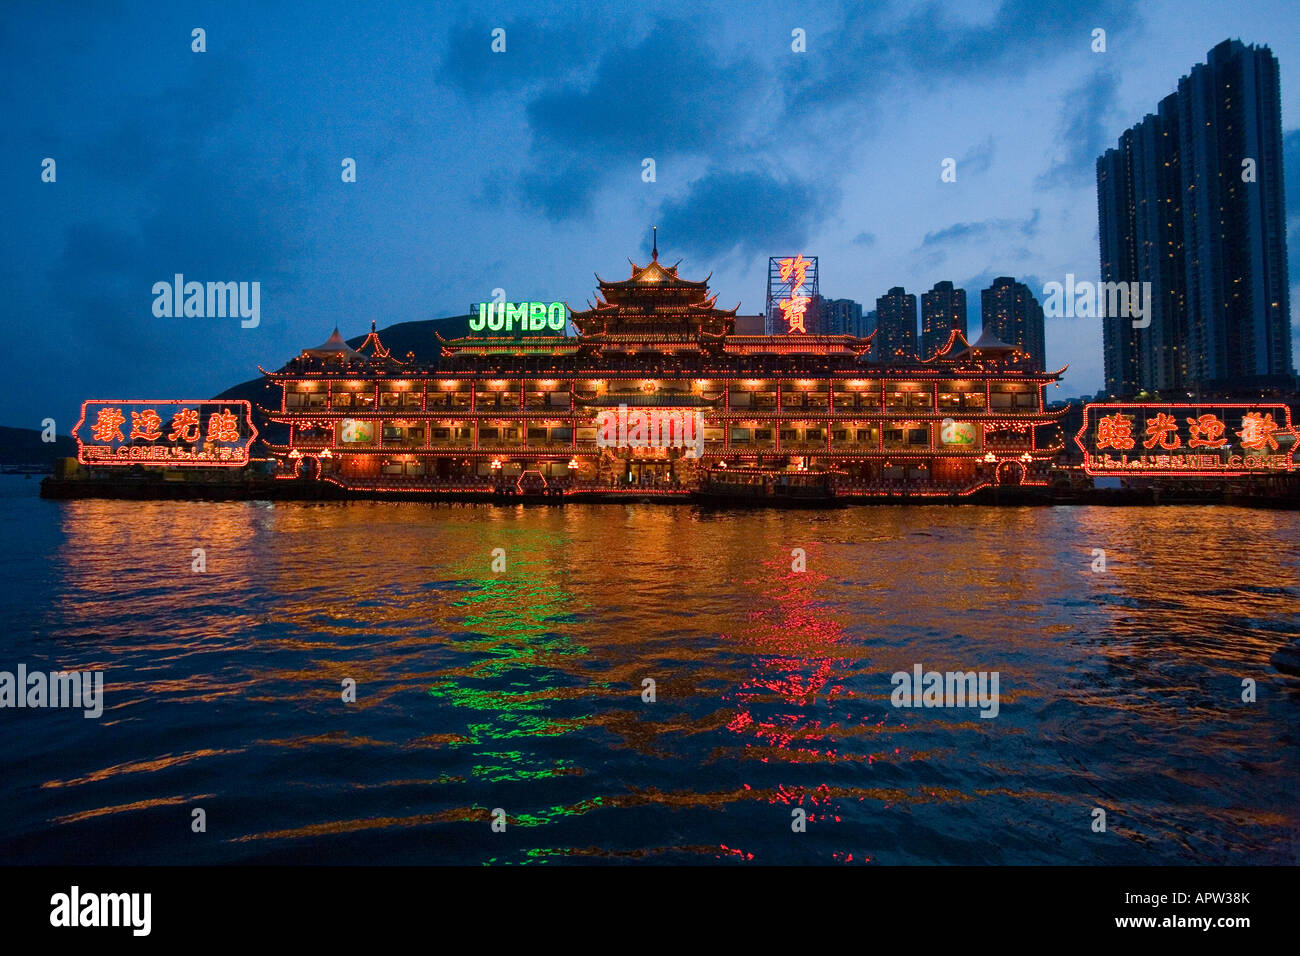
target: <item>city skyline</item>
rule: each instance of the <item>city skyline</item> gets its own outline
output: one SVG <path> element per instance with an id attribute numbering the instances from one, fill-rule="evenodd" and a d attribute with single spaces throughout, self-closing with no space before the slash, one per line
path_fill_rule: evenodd
<path id="1" fill-rule="evenodd" d="M 827 294 L 870 304 L 883 289 L 949 280 L 972 296 L 998 276 L 1015 275 L 1041 299 L 1045 282 L 1098 273 L 1094 159 L 1227 35 L 1271 46 L 1281 65 L 1284 149 L 1293 166 L 1300 155 L 1300 102 L 1286 78 L 1300 57 L 1300 43 L 1277 28 L 1286 5 L 1261 3 L 1209 18 L 1176 4 L 961 4 L 942 12 L 833 6 L 792 15 L 776 4 L 758 4 L 742 24 L 718 6 L 667 3 L 653 17 L 632 8 L 602 12 L 581 28 L 562 10 L 540 3 L 500 17 L 509 38 L 505 54 L 490 52 L 492 23 L 463 6 L 435 24 L 379 8 L 356 30 L 344 18 L 232 5 L 207 17 L 205 52 L 191 50 L 192 12 L 93 11 L 50 25 L 22 12 L 3 28 L 12 128 L 3 156 L 17 229 L 6 234 L 3 258 L 9 310 L 32 360 L 18 364 L 0 423 L 33 428 L 52 416 L 64 432 L 83 394 L 210 395 L 246 379 L 253 364 L 278 364 L 337 325 L 349 339 L 370 327 L 451 315 L 505 287 L 511 298 L 584 302 L 593 270 L 617 274 L 627 255 L 648 254 L 650 225 L 659 225 L 664 255 L 711 279 L 721 300 L 760 313 L 768 255 L 818 255 Z M 261 282 L 261 323 L 253 329 L 222 318 L 159 319 L 151 288 L 178 273 L 202 282 Z M 1095 393 L 1103 385 L 1099 321 L 1047 319 L 1046 353 L 1071 357 L 1061 396 Z M 794 28 L 806 31 L 808 54 L 790 49 Z M 56 182 L 41 182 L 43 159 L 58 161 Z M 593 44 L 579 56 L 570 40 L 587 29 Z M 1093 29 L 1106 29 L 1107 52 L 1093 52 Z M 355 183 L 339 177 L 344 160 L 355 161 Z M 941 179 L 945 159 L 955 161 L 955 182 Z M 992 96 L 1003 106 L 995 122 L 984 107 Z M 645 158 L 655 159 L 655 181 L 643 181 Z M 689 22 L 692 29 L 660 30 L 663 20 Z M 621 119 L 634 103 L 638 124 Z"/>

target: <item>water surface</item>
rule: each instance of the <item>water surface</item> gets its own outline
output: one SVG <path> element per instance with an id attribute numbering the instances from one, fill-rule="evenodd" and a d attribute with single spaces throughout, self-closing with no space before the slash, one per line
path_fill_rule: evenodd
<path id="1" fill-rule="evenodd" d="M 106 707 L 99 721 L 75 711 L 0 709 L 0 861 L 31 863 L 566 863 L 1296 863 L 1299 695 L 1267 664 L 1270 653 L 1300 633 L 1300 514 L 1221 508 L 868 507 L 826 512 L 714 511 L 651 504 L 545 506 L 39 501 L 34 480 L 0 478 L 5 604 L 2 668 L 104 670 Z M 970 709 L 895 709 L 889 675 L 919 663 L 929 670 L 998 671 L 1002 701 L 995 720 Z M 1258 702 L 1241 702 L 1242 679 L 1258 681 Z M 493 808 L 509 815 L 505 834 L 490 829 Z M 205 548 L 207 573 L 192 572 L 193 548 Z M 207 832 L 191 832 L 194 807 L 206 811 Z M 1091 830 L 1095 807 L 1107 811 L 1107 833 Z M 791 832 L 794 808 L 807 812 L 807 832 Z M 340 701 L 343 680 L 356 680 L 356 703 Z M 1093 548 L 1106 549 L 1106 573 L 1093 573 Z M 492 572 L 494 548 L 505 549 L 506 572 Z M 806 572 L 792 571 L 794 548 L 806 552 Z M 644 679 L 655 681 L 655 702 L 642 701 Z"/>

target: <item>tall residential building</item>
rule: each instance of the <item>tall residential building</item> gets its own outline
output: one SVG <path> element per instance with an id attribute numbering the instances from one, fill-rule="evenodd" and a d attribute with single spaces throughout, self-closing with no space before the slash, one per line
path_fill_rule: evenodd
<path id="1" fill-rule="evenodd" d="M 821 313 L 826 333 L 835 335 L 844 334 L 857 336 L 862 334 L 862 305 L 851 299 L 823 299 L 821 303 Z"/>
<path id="2" fill-rule="evenodd" d="M 1044 310 L 1027 286 L 1011 277 L 997 277 L 990 288 L 981 291 L 981 303 L 982 335 L 987 332 L 1006 344 L 1017 346 L 1029 356 L 1028 365 L 1035 371 L 1045 371 Z"/>
<path id="3" fill-rule="evenodd" d="M 862 337 L 868 336 L 875 332 L 877 328 L 878 313 L 875 309 L 863 315 L 861 330 Z"/>
<path id="4" fill-rule="evenodd" d="M 1270 49 L 1226 39 L 1178 83 L 1178 88 L 1097 160 L 1101 280 L 1105 282 L 1151 282 L 1150 326 L 1136 329 L 1129 315 L 1102 319 L 1107 393 L 1128 396 L 1143 391 L 1212 392 L 1257 385 L 1291 385 L 1293 381 L 1278 64 Z"/>
<path id="5" fill-rule="evenodd" d="M 873 341 L 872 355 L 875 360 L 886 363 L 915 361 L 917 350 L 917 301 L 915 295 L 906 293 L 904 287 L 894 287 L 876 301 L 876 337 Z"/>
<path id="6" fill-rule="evenodd" d="M 963 336 L 967 336 L 967 302 L 965 289 L 956 289 L 951 281 L 944 280 L 936 283 L 930 291 L 922 294 L 921 324 L 921 358 L 928 358 L 945 345 L 953 328 L 959 329 Z"/>

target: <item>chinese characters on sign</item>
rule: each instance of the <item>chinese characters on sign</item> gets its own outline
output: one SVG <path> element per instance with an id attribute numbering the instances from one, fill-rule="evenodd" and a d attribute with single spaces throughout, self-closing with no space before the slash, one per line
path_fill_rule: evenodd
<path id="1" fill-rule="evenodd" d="M 1126 405 L 1092 404 L 1085 406 L 1083 425 L 1075 441 L 1084 453 L 1086 471 L 1093 476 L 1108 474 L 1230 476 L 1292 469 L 1296 434 L 1292 428 L 1288 405 L 1232 404 L 1210 405 Z"/>
<path id="2" fill-rule="evenodd" d="M 782 282 L 790 283 L 790 298 L 780 302 L 779 306 L 788 325 L 787 332 L 806 332 L 804 318 L 810 297 L 798 295 L 805 283 L 807 270 L 810 263 L 800 254 L 795 257 L 780 260 L 780 274 Z"/>
<path id="3" fill-rule="evenodd" d="M 169 466 L 238 467 L 248 463 L 250 447 L 258 434 L 251 418 L 251 404 L 246 401 L 166 401 L 88 401 L 83 404 L 81 417 L 73 431 L 78 444 L 78 461 L 84 464 L 115 465 L 143 464 Z"/>
<path id="4" fill-rule="evenodd" d="M 806 257 L 800 253 L 794 256 L 769 258 L 768 292 L 766 326 L 768 334 L 816 333 L 821 331 L 818 321 L 819 298 L 818 283 L 818 257 Z"/>

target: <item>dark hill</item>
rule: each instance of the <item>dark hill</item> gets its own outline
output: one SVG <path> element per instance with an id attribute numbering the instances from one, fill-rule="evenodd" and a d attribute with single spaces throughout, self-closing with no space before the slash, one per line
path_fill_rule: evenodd
<path id="1" fill-rule="evenodd" d="M 441 354 L 437 334 L 447 339 L 469 335 L 469 315 L 403 322 L 378 330 L 381 342 L 396 358 L 409 362 L 408 353 L 413 353 L 415 362 L 422 364 L 436 362 Z M 284 444 L 288 438 L 287 427 L 269 422 L 257 407 L 280 408 L 280 390 L 259 377 L 232 387 L 215 396 L 216 399 L 247 400 L 254 404 L 254 420 L 262 437 L 276 444 Z M 346 340 L 349 346 L 355 348 L 361 345 L 367 335 L 360 335 Z M 313 347 L 318 342 L 308 342 L 303 347 Z M 321 336 L 321 342 L 327 337 L 327 333 Z"/>
<path id="2" fill-rule="evenodd" d="M 48 443 L 41 441 L 41 430 L 0 426 L 0 469 L 37 469 L 53 471 L 56 459 L 77 456 L 75 440 L 68 436 L 56 436 L 54 442 Z"/>

